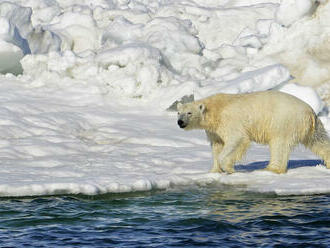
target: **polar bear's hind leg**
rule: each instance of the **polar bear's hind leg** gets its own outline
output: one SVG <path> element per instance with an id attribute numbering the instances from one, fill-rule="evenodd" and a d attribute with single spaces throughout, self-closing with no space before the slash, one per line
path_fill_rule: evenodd
<path id="1" fill-rule="evenodd" d="M 307 147 L 312 151 L 323 159 L 325 164 L 328 169 L 330 169 L 330 139 L 320 119 L 316 118 L 316 126 L 315 131 L 311 137 L 310 137 L 304 142 L 306 147 Z"/>
<path id="2" fill-rule="evenodd" d="M 285 138 L 279 138 L 272 140 L 269 145 L 270 147 L 271 158 L 266 170 L 268 170 L 278 174 L 286 173 L 289 156 L 293 145 L 288 142 Z"/>

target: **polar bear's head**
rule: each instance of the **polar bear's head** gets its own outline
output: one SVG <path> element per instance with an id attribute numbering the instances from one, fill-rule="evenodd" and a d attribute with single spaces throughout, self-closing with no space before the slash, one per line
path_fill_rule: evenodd
<path id="1" fill-rule="evenodd" d="M 192 103 L 188 103 L 184 104 L 178 103 L 177 107 L 178 111 L 178 120 L 177 122 L 180 128 L 187 130 L 199 128 L 201 122 L 204 118 L 205 106 L 203 103 L 191 102 Z"/>

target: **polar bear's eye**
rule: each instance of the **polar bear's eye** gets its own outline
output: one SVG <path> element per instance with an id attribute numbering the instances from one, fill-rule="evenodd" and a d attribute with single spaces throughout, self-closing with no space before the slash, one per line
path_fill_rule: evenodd
<path id="1" fill-rule="evenodd" d="M 188 112 L 187 115 L 191 116 L 192 114 L 192 112 Z"/>

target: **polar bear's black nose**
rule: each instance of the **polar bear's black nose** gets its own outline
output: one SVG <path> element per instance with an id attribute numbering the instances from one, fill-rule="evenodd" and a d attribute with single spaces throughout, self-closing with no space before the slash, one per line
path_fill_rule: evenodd
<path id="1" fill-rule="evenodd" d="M 181 128 L 183 128 L 187 125 L 184 124 L 184 120 L 183 122 L 180 118 L 178 121 L 179 122 L 177 122 L 180 127 Z"/>

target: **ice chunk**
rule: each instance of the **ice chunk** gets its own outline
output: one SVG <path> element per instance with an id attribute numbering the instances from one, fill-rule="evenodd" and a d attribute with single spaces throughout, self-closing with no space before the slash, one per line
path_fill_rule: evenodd
<path id="1" fill-rule="evenodd" d="M 93 17 L 91 12 L 84 13 L 84 9 L 79 9 L 74 12 L 68 11 L 59 16 L 53 19 L 53 23 L 55 23 L 50 26 L 50 30 L 55 33 L 60 37 L 62 41 L 61 45 L 62 50 L 71 50 L 78 53 L 87 50 L 94 50 L 100 47 L 101 42 L 101 38 L 95 21 Z"/>
<path id="2" fill-rule="evenodd" d="M 23 54 L 22 50 L 18 47 L 10 43 L 5 42 L 0 40 L 0 73 L 6 74 L 5 73 L 21 74 L 22 72 L 22 67 L 20 63 L 21 58 L 22 60 Z"/>
<path id="3" fill-rule="evenodd" d="M 236 94 L 238 93 L 242 93 L 258 91 L 262 91 L 271 89 L 290 80 L 291 76 L 289 72 L 286 67 L 276 64 L 278 65 L 273 65 L 269 66 L 256 70 L 243 73 L 237 78 L 224 82 L 221 87 L 217 88 L 219 92 Z"/>
<path id="4" fill-rule="evenodd" d="M 31 53 L 35 54 L 39 54 L 46 53 L 54 51 L 60 51 L 61 47 L 62 40 L 61 39 L 58 35 L 51 31 L 44 28 L 40 25 L 36 27 L 28 34 L 27 39 L 29 43 L 29 47 L 31 51 Z"/>
<path id="5" fill-rule="evenodd" d="M 279 23 L 285 26 L 289 26 L 290 25 L 301 18 L 307 15 L 310 15 L 315 9 L 318 3 L 318 1 L 314 0 L 282 0 L 279 8 L 276 14 L 276 18 Z"/>
<path id="6" fill-rule="evenodd" d="M 310 87 L 306 86 L 302 86 L 292 83 L 290 84 L 285 84 L 279 87 L 278 90 L 295 96 L 310 105 L 316 114 L 319 114 L 322 110 L 324 108 L 324 104 L 320 97 L 314 89 Z"/>
<path id="7" fill-rule="evenodd" d="M 27 41 L 25 38 L 31 28 L 30 23 L 31 9 L 18 6 L 18 5 L 7 2 L 2 2 L 4 3 L 0 3 L 0 50 L 1 54 L 0 69 L 0 73 L 9 73 L 18 74 L 22 73 L 22 68 L 19 62 L 22 57 L 26 54 L 31 52 Z"/>

